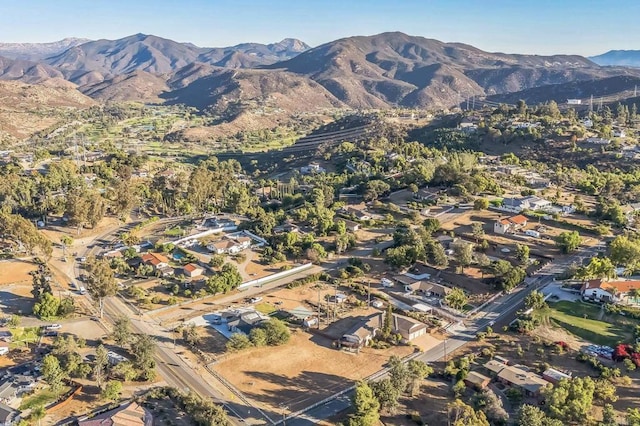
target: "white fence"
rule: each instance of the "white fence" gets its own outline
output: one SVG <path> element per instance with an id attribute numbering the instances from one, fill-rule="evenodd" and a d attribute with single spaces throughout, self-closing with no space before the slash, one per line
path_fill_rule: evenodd
<path id="1" fill-rule="evenodd" d="M 271 275 L 242 283 L 238 288 L 240 290 L 248 288 L 252 286 L 264 284 L 287 276 L 292 275 L 310 268 L 314 265 L 311 263 L 307 263 L 285 271 L 279 272 Z"/>

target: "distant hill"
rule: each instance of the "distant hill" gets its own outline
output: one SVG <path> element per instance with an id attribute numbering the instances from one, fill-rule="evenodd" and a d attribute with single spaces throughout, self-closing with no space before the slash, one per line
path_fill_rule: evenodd
<path id="1" fill-rule="evenodd" d="M 0 80 L 16 80 L 32 84 L 41 83 L 49 79 L 56 78 L 64 79 L 63 73 L 47 64 L 18 59 L 11 59 L 0 56 Z"/>
<path id="2" fill-rule="evenodd" d="M 612 50 L 603 54 L 591 57 L 589 59 L 598 64 L 604 66 L 617 66 L 640 67 L 640 50 Z"/>
<path id="3" fill-rule="evenodd" d="M 66 38 L 59 41 L 44 43 L 0 43 L 0 56 L 12 59 L 17 59 L 35 61 L 41 60 L 45 58 L 59 54 L 70 48 L 90 41 L 89 39 L 79 38 Z"/>

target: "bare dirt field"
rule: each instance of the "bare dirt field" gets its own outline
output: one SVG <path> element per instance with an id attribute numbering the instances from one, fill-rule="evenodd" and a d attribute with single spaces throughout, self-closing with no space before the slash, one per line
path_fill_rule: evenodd
<path id="1" fill-rule="evenodd" d="M 30 272 L 37 269 L 37 266 L 31 262 L 19 260 L 0 261 L 0 285 L 20 283 L 31 283 L 32 279 L 28 272 Z"/>
<path id="2" fill-rule="evenodd" d="M 366 377 L 381 369 L 391 355 L 406 356 L 414 350 L 407 346 L 394 347 L 386 350 L 363 349 L 359 354 L 352 354 L 331 348 L 331 341 L 323 337 L 300 331 L 292 333 L 291 341 L 284 346 L 253 348 L 233 355 L 216 365 L 214 369 L 260 406 L 279 415 L 282 411 L 281 404 L 286 404 L 289 412 L 293 412 L 324 398 L 350 385 L 355 381 Z"/>

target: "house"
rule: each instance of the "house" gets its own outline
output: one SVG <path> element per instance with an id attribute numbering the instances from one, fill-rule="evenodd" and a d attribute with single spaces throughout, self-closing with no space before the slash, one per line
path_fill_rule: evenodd
<path id="1" fill-rule="evenodd" d="M 519 213 L 525 210 L 532 210 L 536 211 L 540 210 L 544 211 L 549 209 L 553 204 L 549 201 L 536 196 L 527 196 L 529 197 L 517 198 L 504 198 L 502 202 L 501 210 L 503 210 L 515 213 Z"/>
<path id="2" fill-rule="evenodd" d="M 541 389 L 548 385 L 548 382 L 541 377 L 517 365 L 511 366 L 495 360 L 489 360 L 484 366 L 496 380 L 506 385 L 518 388 L 522 391 L 525 396 L 534 397 L 539 396 Z"/>
<path id="3" fill-rule="evenodd" d="M 175 276 L 175 269 L 169 266 L 164 266 L 166 267 L 158 268 L 157 269 L 157 270 L 160 274 L 163 277 Z"/>
<path id="4" fill-rule="evenodd" d="M 470 371 L 464 380 L 465 385 L 477 391 L 481 391 L 487 387 L 491 380 L 490 378 L 484 375 L 474 371 Z"/>
<path id="5" fill-rule="evenodd" d="M 595 144 L 600 145 L 608 145 L 612 142 L 608 139 L 597 137 L 590 137 L 584 140 L 587 143 Z"/>
<path id="6" fill-rule="evenodd" d="M 249 335 L 250 331 L 254 328 L 268 320 L 256 311 L 252 311 L 247 311 L 228 319 L 227 324 L 228 330 L 234 333 L 243 333 Z"/>
<path id="7" fill-rule="evenodd" d="M 511 222 L 507 219 L 501 219 L 494 222 L 494 233 L 501 234 L 505 234 L 511 231 Z"/>
<path id="8" fill-rule="evenodd" d="M 555 385 L 561 380 L 566 379 L 571 379 L 572 377 L 571 375 L 552 368 L 549 368 L 543 372 L 542 377 L 545 380 Z"/>
<path id="9" fill-rule="evenodd" d="M 111 351 L 110 350 L 107 354 L 108 358 L 108 361 L 110 365 L 116 365 L 122 362 L 130 361 L 129 360 L 129 359 L 115 352 Z"/>
<path id="10" fill-rule="evenodd" d="M 338 347 L 358 350 L 368 345 L 371 340 L 379 333 L 382 327 L 383 323 L 382 313 L 375 313 L 366 317 L 360 317 L 360 321 L 346 333 L 341 338 L 338 342 Z"/>
<path id="11" fill-rule="evenodd" d="M 168 179 L 170 179 L 174 177 L 176 173 L 171 169 L 166 169 L 155 174 L 156 177 L 162 177 Z"/>
<path id="12" fill-rule="evenodd" d="M 570 105 L 580 105 L 582 104 L 582 100 L 580 99 L 567 99 L 567 104 Z"/>
<path id="13" fill-rule="evenodd" d="M 460 123 L 458 126 L 458 129 L 467 134 L 475 132 L 478 128 L 478 126 L 472 119 L 468 118 L 465 117 Z"/>
<path id="14" fill-rule="evenodd" d="M 393 322 L 392 327 L 394 333 L 400 334 L 406 342 L 411 341 L 427 333 L 428 329 L 427 325 L 421 322 L 408 317 L 396 314 L 393 314 L 392 317 Z"/>
<path id="15" fill-rule="evenodd" d="M 626 134 L 624 130 L 620 129 L 619 130 L 615 130 L 613 131 L 613 135 L 614 137 L 618 137 L 622 138 L 626 137 Z"/>
<path id="16" fill-rule="evenodd" d="M 310 163 L 306 166 L 304 166 L 300 168 L 300 172 L 303 174 L 312 174 L 323 173 L 327 170 L 316 163 Z"/>
<path id="17" fill-rule="evenodd" d="M 373 219 L 371 218 L 373 217 L 363 210 L 365 209 L 358 208 L 354 206 L 348 206 L 345 210 L 347 214 L 352 215 L 356 218 L 356 219 L 365 221 L 368 220 Z"/>
<path id="18" fill-rule="evenodd" d="M 167 257 L 162 254 L 158 253 L 148 252 L 140 256 L 144 264 L 152 265 L 156 270 L 168 267 L 169 261 Z"/>
<path id="19" fill-rule="evenodd" d="M 207 247 L 208 250 L 217 254 L 236 254 L 250 247 L 252 240 L 248 237 L 240 237 L 235 239 L 227 238 L 208 244 Z"/>
<path id="20" fill-rule="evenodd" d="M 334 220 L 336 223 L 340 221 L 344 221 L 347 230 L 351 232 L 355 232 L 359 230 L 360 228 L 360 224 L 356 222 L 347 219 L 339 218 L 335 218 Z"/>
<path id="21" fill-rule="evenodd" d="M 299 227 L 297 225 L 290 223 L 284 223 L 286 224 L 279 225 L 273 228 L 273 231 L 274 235 L 280 235 L 286 233 L 292 232 L 293 233 L 299 233 L 300 231 Z"/>
<path id="22" fill-rule="evenodd" d="M 201 276 L 204 272 L 203 268 L 195 264 L 191 263 L 188 264 L 184 266 L 183 267 L 183 275 L 192 278 L 196 277 Z"/>
<path id="23" fill-rule="evenodd" d="M 393 279 L 402 285 L 407 293 L 412 293 L 414 292 L 421 293 L 428 297 L 436 296 L 441 298 L 447 295 L 451 290 L 450 288 L 430 281 L 422 280 L 418 280 L 402 275 L 398 276 L 394 276 Z"/>
<path id="24" fill-rule="evenodd" d="M 451 235 L 440 235 L 435 238 L 435 240 L 439 242 L 443 247 L 445 249 L 449 249 L 452 243 L 455 242 L 455 238 L 450 236 Z"/>
<path id="25" fill-rule="evenodd" d="M 438 193 L 434 191 L 432 191 L 427 188 L 423 188 L 418 190 L 418 192 L 413 195 L 413 198 L 420 201 L 426 201 L 433 198 L 437 197 Z"/>
<path id="26" fill-rule="evenodd" d="M 153 426 L 153 416 L 149 411 L 134 401 L 132 402 L 123 404 L 117 408 L 84 420 L 78 420 L 78 426 Z"/>
<path id="27" fill-rule="evenodd" d="M 0 384 L 0 403 L 10 403 L 17 397 L 18 391 L 17 387 L 14 383 L 13 377 L 6 380 Z"/>
<path id="28" fill-rule="evenodd" d="M 640 280 L 630 280 L 608 281 L 600 279 L 596 279 L 585 282 L 582 286 L 580 291 L 583 299 L 588 300 L 606 303 L 618 303 L 624 301 L 628 301 L 629 297 L 629 293 L 633 290 L 640 291 Z"/>
<path id="29" fill-rule="evenodd" d="M 10 426 L 18 424 L 20 420 L 20 412 L 3 403 L 0 403 L 0 426 Z"/>

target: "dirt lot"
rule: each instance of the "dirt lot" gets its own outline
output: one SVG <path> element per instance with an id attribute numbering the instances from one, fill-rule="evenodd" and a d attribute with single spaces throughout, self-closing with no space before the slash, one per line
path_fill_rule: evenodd
<path id="1" fill-rule="evenodd" d="M 9 260 L 5 261 L 0 261 L 0 285 L 20 283 L 31 283 L 32 279 L 28 272 L 30 272 L 37 269 L 36 265 L 30 262 L 18 260 Z"/>
<path id="2" fill-rule="evenodd" d="M 354 381 L 368 376 L 381 369 L 391 355 L 405 356 L 412 352 L 413 348 L 406 346 L 393 347 L 387 350 L 377 350 L 366 348 L 356 355 L 331 348 L 331 340 L 301 331 L 293 332 L 291 340 L 288 344 L 278 347 L 267 347 L 250 349 L 233 355 L 216 365 L 214 369 L 260 406 L 275 413 L 281 413 L 280 404 L 286 404 L 290 412 L 303 408 L 348 386 Z"/>

